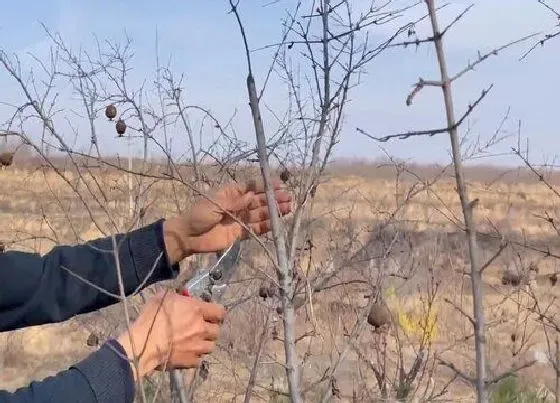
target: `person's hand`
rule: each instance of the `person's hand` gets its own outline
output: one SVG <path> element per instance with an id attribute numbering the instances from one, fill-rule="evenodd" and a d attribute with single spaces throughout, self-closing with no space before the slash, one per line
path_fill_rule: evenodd
<path id="1" fill-rule="evenodd" d="M 227 213 L 229 213 L 249 228 L 257 235 L 261 235 L 270 231 L 271 227 L 268 205 L 264 191 L 264 181 L 252 180 L 244 184 L 230 184 L 220 188 L 209 195 L 211 200 L 203 198 L 193 205 L 187 214 L 164 221 L 164 236 L 167 253 L 172 263 L 176 263 L 192 253 L 199 253 L 214 252 L 227 248 L 238 239 L 244 239 L 248 237 L 248 233 L 239 222 L 231 218 Z M 281 189 L 281 182 L 275 178 L 273 182 L 276 202 L 282 215 L 288 214 L 291 210 L 292 197 L 290 193 Z"/>
<path id="2" fill-rule="evenodd" d="M 204 355 L 212 352 L 215 347 L 221 325 L 226 312 L 223 306 L 191 298 L 185 297 L 168 290 L 160 292 L 149 299 L 143 308 L 138 318 L 131 326 L 130 332 L 134 343 L 134 350 L 127 330 L 118 338 L 118 342 L 122 345 L 133 365 L 135 352 L 139 359 L 139 375 L 133 370 L 135 379 L 142 378 L 155 370 L 163 370 L 193 368 L 199 366 Z"/>

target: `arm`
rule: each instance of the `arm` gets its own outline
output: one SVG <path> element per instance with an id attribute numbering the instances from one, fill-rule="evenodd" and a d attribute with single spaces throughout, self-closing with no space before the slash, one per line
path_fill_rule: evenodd
<path id="1" fill-rule="evenodd" d="M 0 332 L 30 326 L 63 321 L 75 315 L 94 311 L 115 303 L 117 299 L 100 291 L 73 275 L 69 271 L 112 294 L 120 294 L 111 237 L 91 241 L 83 245 L 54 247 L 46 256 L 31 253 L 15 252 L 0 253 Z M 130 295 L 141 284 L 147 286 L 162 280 L 172 278 L 178 271 L 178 262 L 192 253 L 214 252 L 229 247 L 236 239 L 249 237 L 246 229 L 226 214 L 224 210 L 236 216 L 257 235 L 270 231 L 270 222 L 263 181 L 251 180 L 244 184 L 231 184 L 223 187 L 213 194 L 214 203 L 202 197 L 187 214 L 167 220 L 159 220 L 152 224 L 129 233 L 116 235 L 119 259 L 126 295 Z M 280 181 L 275 181 L 276 200 L 283 216 L 291 211 L 291 194 L 281 190 Z"/>
<path id="2" fill-rule="evenodd" d="M 96 289 L 68 272 L 69 271 L 113 294 L 119 294 L 118 280 L 111 236 L 75 246 L 57 246 L 44 256 L 38 254 L 18 252 L 7 252 L 0 254 L 0 284 L 4 285 L 0 294 L 0 331 L 8 331 L 23 327 L 63 321 L 77 314 L 88 313 L 118 302 L 118 300 Z M 155 264 L 155 269 L 144 285 L 147 286 L 161 280 L 172 278 L 178 270 L 177 257 L 185 256 L 176 252 L 170 257 L 166 250 L 163 232 L 164 221 L 160 220 L 127 234 L 116 234 L 120 266 L 126 294 L 130 295 L 148 276 Z"/>
<path id="3" fill-rule="evenodd" d="M 123 357 L 125 352 L 119 343 L 113 340 L 104 344 L 101 348 L 70 368 L 40 382 L 32 382 L 29 386 L 21 388 L 12 393 L 0 390 L 0 403 L 66 402 L 95 403 L 115 402 L 132 403 L 134 399 L 135 388 L 132 370 L 128 361 Z"/>
<path id="4" fill-rule="evenodd" d="M 0 390 L 0 403 L 37 403 L 41 402 L 96 403 L 132 403 L 134 399 L 136 382 L 144 378 L 158 368 L 166 367 L 175 368 L 194 368 L 199 366 L 203 356 L 210 353 L 214 349 L 225 314 L 225 309 L 221 306 L 181 296 L 173 292 L 163 291 L 150 298 L 144 306 L 138 318 L 130 327 L 130 334 L 127 330 L 116 340 L 108 340 L 101 348 L 70 368 L 40 382 L 32 382 L 29 386 L 21 388 L 12 393 Z M 138 358 L 138 372 L 133 370 L 134 366 L 130 363 L 134 358 L 132 343 L 144 352 Z"/>
<path id="5" fill-rule="evenodd" d="M 214 347 L 225 311 L 212 304 L 208 304 L 173 293 L 162 293 L 149 301 L 131 331 L 135 346 L 146 344 L 147 354 L 142 355 L 138 374 L 133 374 L 129 363 L 106 344 L 79 364 L 41 382 L 36 382 L 13 393 L 0 391 L 0 402 L 12 403 L 49 401 L 112 403 L 118 401 L 133 402 L 134 378 L 141 378 L 166 363 L 176 368 L 189 368 L 199 366 L 203 354 L 208 354 Z M 65 320 L 76 314 L 90 312 L 116 302 L 115 298 L 106 295 L 68 273 L 63 266 L 94 284 L 114 294 L 119 294 L 111 238 L 103 238 L 78 247 L 63 246 L 55 248 L 45 256 L 14 252 L 0 254 L 0 332 L 21 327 Z M 119 257 L 127 295 L 133 292 L 149 273 L 160 254 L 162 255 L 146 286 L 160 280 L 172 277 L 180 260 L 193 253 L 211 252 L 226 248 L 237 239 L 249 237 L 244 228 L 206 200 L 202 200 L 185 216 L 158 222 L 125 235 L 118 235 Z M 256 235 L 269 232 L 270 222 L 262 183 L 251 181 L 244 185 L 233 184 L 225 187 L 214 195 L 220 206 L 239 217 Z M 277 198 L 282 214 L 287 214 L 291 209 L 291 196 L 277 187 Z M 126 333 L 120 337 L 117 344 L 128 359 L 132 358 L 132 342 Z M 173 335 L 171 346 L 168 335 Z M 153 329 L 155 340 L 150 337 Z"/>

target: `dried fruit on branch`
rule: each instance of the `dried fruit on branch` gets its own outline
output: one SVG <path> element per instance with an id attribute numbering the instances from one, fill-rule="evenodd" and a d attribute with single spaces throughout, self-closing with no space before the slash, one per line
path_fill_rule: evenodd
<path id="1" fill-rule="evenodd" d="M 0 166 L 4 167 L 11 166 L 13 162 L 14 154 L 13 152 L 4 152 L 0 153 Z"/>
<path id="2" fill-rule="evenodd" d="M 127 126 L 123 119 L 119 119 L 116 124 L 116 130 L 119 136 L 125 135 L 124 134 L 127 128 Z"/>
<path id="3" fill-rule="evenodd" d="M 265 286 L 261 286 L 259 289 L 259 296 L 264 299 L 268 298 L 268 288 Z"/>
<path id="4" fill-rule="evenodd" d="M 290 178 L 290 173 L 286 167 L 281 173 L 280 176 L 280 180 L 281 178 L 282 182 L 287 183 Z"/>
<path id="5" fill-rule="evenodd" d="M 117 110 L 115 106 L 112 104 L 111 104 L 107 106 L 105 110 L 105 116 L 111 121 L 115 118 L 117 114 Z"/>
<path id="6" fill-rule="evenodd" d="M 519 273 L 515 272 L 513 269 L 509 268 L 505 270 L 504 271 L 501 279 L 502 285 L 504 285 L 519 286 L 523 280 L 523 276 Z"/>
<path id="7" fill-rule="evenodd" d="M 376 329 L 386 325 L 390 323 L 391 319 L 391 315 L 389 310 L 384 304 L 377 302 L 372 306 L 368 315 L 367 320 L 368 324 L 369 324 Z"/>

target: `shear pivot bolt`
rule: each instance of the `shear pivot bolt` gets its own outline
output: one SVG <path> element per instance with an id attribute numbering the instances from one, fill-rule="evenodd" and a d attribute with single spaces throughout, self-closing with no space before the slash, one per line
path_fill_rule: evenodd
<path id="1" fill-rule="evenodd" d="M 221 279 L 222 278 L 222 274 L 221 270 L 217 269 L 218 270 L 213 270 L 209 273 L 210 277 L 213 281 L 217 281 Z"/>

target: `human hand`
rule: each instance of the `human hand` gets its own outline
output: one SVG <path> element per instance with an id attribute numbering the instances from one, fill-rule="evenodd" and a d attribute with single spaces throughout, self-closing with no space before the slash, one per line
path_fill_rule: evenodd
<path id="1" fill-rule="evenodd" d="M 214 202 L 204 198 L 195 203 L 187 214 L 164 221 L 164 236 L 167 253 L 172 264 L 193 253 L 215 252 L 229 247 L 235 240 L 247 238 L 249 234 L 240 223 L 230 217 L 229 213 L 249 228 L 258 236 L 271 231 L 270 216 L 263 181 L 252 180 L 244 184 L 233 183 L 224 186 L 211 193 L 210 197 Z M 285 215 L 291 212 L 292 197 L 290 193 L 281 189 L 281 182 L 275 178 L 273 182 L 276 200 L 281 215 Z"/>
<path id="2" fill-rule="evenodd" d="M 157 369 L 161 370 L 180 369 L 198 367 L 204 355 L 212 352 L 215 347 L 221 324 L 225 315 L 225 308 L 216 304 L 182 296 L 169 290 L 161 292 L 150 298 L 144 306 L 137 320 L 131 325 L 130 332 L 132 340 L 129 336 L 129 332 L 125 331 L 118 339 L 132 363 L 135 352 L 139 359 L 138 369 L 139 373 L 134 374 L 136 380 L 145 376 Z"/>

